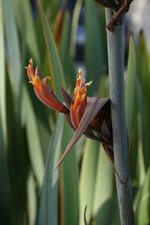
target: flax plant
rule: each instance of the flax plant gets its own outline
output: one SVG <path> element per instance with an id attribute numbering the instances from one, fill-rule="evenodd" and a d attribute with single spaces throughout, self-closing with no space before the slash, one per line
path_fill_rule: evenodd
<path id="1" fill-rule="evenodd" d="M 109 58 L 109 71 L 111 92 L 109 98 L 109 86 L 107 72 L 107 44 L 105 18 L 105 9 L 99 7 L 95 0 L 43 0 L 27 1 L 15 0 L 0 0 L 0 115 L 0 225 L 87 225 L 112 225 L 129 224 L 134 225 L 128 159 L 128 152 L 130 152 L 130 161 L 135 219 L 135 225 L 150 225 L 150 165 L 150 153 L 149 149 L 150 143 L 149 132 L 150 116 L 150 57 L 143 32 L 141 32 L 136 47 L 132 36 L 130 36 L 129 47 L 129 54 L 125 79 L 126 83 L 125 96 L 127 123 L 125 123 L 124 94 L 123 33 L 123 22 L 121 18 L 128 10 L 132 0 L 116 0 L 96 0 L 103 5 L 113 11 L 106 11 Z M 119 219 L 119 210 L 114 179 L 115 173 L 119 200 L 121 223 Z M 80 39 L 80 30 L 85 38 Z M 127 137 L 126 124 L 128 131 L 128 139 Z"/>

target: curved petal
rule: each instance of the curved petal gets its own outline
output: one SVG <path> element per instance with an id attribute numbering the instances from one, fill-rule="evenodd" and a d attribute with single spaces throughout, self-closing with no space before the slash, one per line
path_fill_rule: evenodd
<path id="1" fill-rule="evenodd" d="M 63 113 L 67 113 L 69 111 L 63 104 L 59 102 L 57 98 L 51 90 L 45 86 L 41 86 L 43 87 L 41 88 L 34 86 L 34 90 L 36 95 L 41 102 L 47 106 L 52 109 Z"/>
<path id="2" fill-rule="evenodd" d="M 50 89 L 47 83 L 46 84 L 47 79 L 51 79 L 49 77 L 43 78 L 43 76 L 40 72 L 39 68 L 37 66 L 35 71 L 33 65 L 33 60 L 31 59 L 30 58 L 29 63 L 27 69 L 27 74 L 29 78 L 30 82 L 33 85 L 36 96 L 38 97 L 41 102 L 50 108 L 57 111 L 64 113 L 68 113 L 69 110 L 61 103 L 59 101 L 52 91 Z"/>
<path id="3" fill-rule="evenodd" d="M 87 100 L 87 105 L 85 111 L 81 120 L 79 126 L 75 132 L 65 151 L 59 160 L 57 167 L 60 165 L 66 155 L 67 155 L 74 145 L 75 145 L 82 135 L 82 134 L 86 134 L 86 131 L 88 127 L 92 121 L 95 117 L 96 115 L 102 108 L 110 99 L 108 98 L 104 98 L 88 97 Z"/>

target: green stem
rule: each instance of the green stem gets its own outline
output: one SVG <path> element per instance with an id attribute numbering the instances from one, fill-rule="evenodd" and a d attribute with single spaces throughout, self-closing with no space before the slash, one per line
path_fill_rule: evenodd
<path id="1" fill-rule="evenodd" d="M 115 167 L 118 174 L 116 177 L 116 181 L 118 198 L 120 214 L 121 225 L 134 225 L 134 220 L 132 203 L 131 184 L 130 180 L 128 148 L 127 137 L 127 133 L 125 117 L 125 106 L 124 83 L 124 29 L 123 18 L 119 18 L 118 22 L 113 28 L 113 32 L 107 31 L 108 56 L 109 70 L 110 92 L 110 96 L 112 104 L 111 105 L 112 120 L 113 132 L 113 143 L 114 153 Z M 110 9 L 106 9 L 105 14 L 106 12 L 106 23 L 109 24 L 112 13 Z"/>

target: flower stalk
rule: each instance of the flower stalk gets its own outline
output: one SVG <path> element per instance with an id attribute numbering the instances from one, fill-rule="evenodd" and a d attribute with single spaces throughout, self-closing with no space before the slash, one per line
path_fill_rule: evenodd
<path id="1" fill-rule="evenodd" d="M 131 186 L 129 164 L 129 150 L 128 145 L 126 124 L 125 115 L 125 105 L 124 82 L 124 27 L 123 16 L 120 16 L 117 21 L 113 27 L 113 32 L 107 31 L 108 58 L 109 68 L 110 93 L 111 103 L 111 112 L 112 120 L 113 138 L 114 160 L 116 170 L 118 174 L 116 176 L 116 181 L 118 198 L 120 215 L 121 225 L 134 225 L 134 221 L 132 201 Z M 105 10 L 106 16 L 106 24 L 108 24 L 112 16 L 112 12 L 110 8 Z M 119 179 L 117 178 L 119 174 Z"/>

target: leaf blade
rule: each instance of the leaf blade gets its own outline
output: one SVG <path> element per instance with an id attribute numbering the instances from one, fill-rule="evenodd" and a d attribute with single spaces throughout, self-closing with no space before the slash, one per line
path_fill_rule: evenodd
<path id="1" fill-rule="evenodd" d="M 45 39 L 46 46 L 48 57 L 51 73 L 52 81 L 53 85 L 53 89 L 56 91 L 56 95 L 60 100 L 61 98 L 59 87 L 59 86 L 61 83 L 64 88 L 66 87 L 66 83 L 64 77 L 63 71 L 60 59 L 56 45 L 54 41 L 54 39 L 50 26 L 43 10 L 40 4 L 39 5 L 40 13 L 42 25 L 43 30 Z"/>
<path id="2" fill-rule="evenodd" d="M 14 8 L 12 2 L 13 1 L 5 0 L 7 1 L 3 1 L 4 19 L 4 23 L 6 39 L 6 50 L 7 54 L 6 54 L 9 73 L 10 78 L 13 89 L 14 94 L 15 92 L 15 94 L 17 98 L 20 92 L 21 73 L 21 57 L 19 43 L 19 39 L 17 29 L 14 12 Z"/>
<path id="3" fill-rule="evenodd" d="M 44 225 L 42 224 L 51 225 L 57 225 L 58 221 L 58 214 L 57 210 L 58 205 L 57 201 L 58 193 L 58 171 L 56 170 L 56 166 L 60 149 L 61 145 L 62 136 L 63 130 L 63 115 L 59 115 L 54 135 L 52 137 L 49 148 L 48 153 L 46 165 L 44 180 L 42 188 L 41 196 L 40 207 L 38 222 L 39 225 Z"/>

